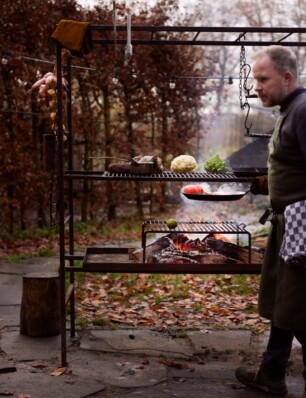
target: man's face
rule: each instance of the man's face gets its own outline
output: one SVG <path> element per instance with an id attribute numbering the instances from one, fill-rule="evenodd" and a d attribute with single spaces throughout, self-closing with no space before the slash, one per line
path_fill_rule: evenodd
<path id="1" fill-rule="evenodd" d="M 264 107 L 270 107 L 280 105 L 288 94 L 288 80 L 286 77 L 286 73 L 281 73 L 276 70 L 273 65 L 272 61 L 268 55 L 265 55 L 255 61 L 252 71 L 253 71 L 253 76 L 256 82 L 255 90 L 257 93 Z"/>

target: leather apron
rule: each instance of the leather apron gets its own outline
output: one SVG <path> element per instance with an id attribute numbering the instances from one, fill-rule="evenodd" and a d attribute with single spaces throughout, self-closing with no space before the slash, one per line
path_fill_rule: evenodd
<path id="1" fill-rule="evenodd" d="M 270 221 L 271 225 L 264 257 L 259 292 L 259 314 L 264 317 L 273 321 L 276 327 L 297 331 L 306 331 L 306 270 L 302 267 L 296 267 L 288 265 L 280 258 L 279 253 L 284 233 L 284 210 L 287 205 L 306 198 L 306 164 L 294 164 L 281 149 L 279 133 L 284 119 L 296 105 L 306 100 L 306 94 L 301 94 L 293 101 L 277 121 L 269 143 L 269 157 L 268 172 L 269 192 L 272 208 L 262 221 Z"/>

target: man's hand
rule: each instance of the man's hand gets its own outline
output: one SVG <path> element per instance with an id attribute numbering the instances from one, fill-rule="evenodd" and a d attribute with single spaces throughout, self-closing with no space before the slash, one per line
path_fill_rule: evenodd
<path id="1" fill-rule="evenodd" d="M 266 175 L 262 175 L 264 176 L 259 176 L 254 178 L 251 184 L 250 188 L 250 192 L 254 194 L 255 195 L 261 194 L 263 195 L 267 195 L 269 194 L 268 185 L 268 176 Z"/>

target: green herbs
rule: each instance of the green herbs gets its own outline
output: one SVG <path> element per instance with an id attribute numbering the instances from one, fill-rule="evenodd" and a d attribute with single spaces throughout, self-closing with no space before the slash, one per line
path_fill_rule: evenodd
<path id="1" fill-rule="evenodd" d="M 208 159 L 204 165 L 204 169 L 208 172 L 213 173 L 220 173 L 225 172 L 227 171 L 227 167 L 225 161 L 220 158 L 219 154 L 215 154 L 215 155 Z"/>

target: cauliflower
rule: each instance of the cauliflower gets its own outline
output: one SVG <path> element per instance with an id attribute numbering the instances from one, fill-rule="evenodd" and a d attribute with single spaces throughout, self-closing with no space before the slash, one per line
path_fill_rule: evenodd
<path id="1" fill-rule="evenodd" d="M 171 171 L 177 173 L 185 173 L 194 172 L 197 170 L 198 166 L 197 162 L 193 156 L 187 155 L 181 155 L 179 156 L 174 158 L 171 163 L 170 168 Z"/>

